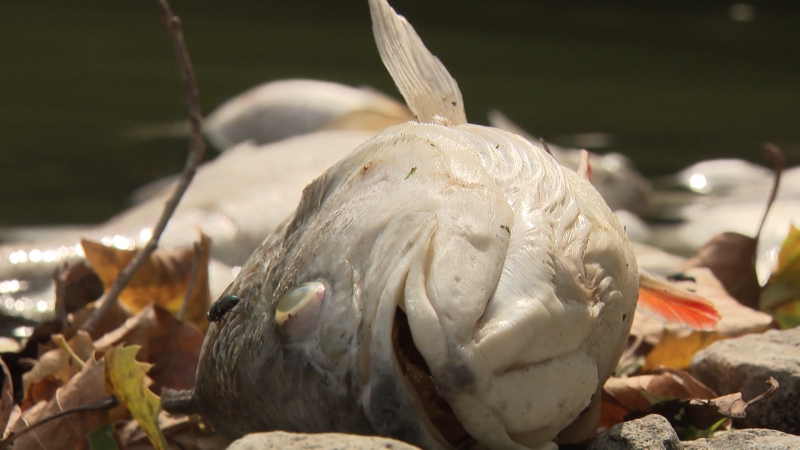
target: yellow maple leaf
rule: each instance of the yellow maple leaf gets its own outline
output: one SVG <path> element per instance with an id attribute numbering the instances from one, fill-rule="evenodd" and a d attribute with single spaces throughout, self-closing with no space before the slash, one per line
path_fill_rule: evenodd
<path id="1" fill-rule="evenodd" d="M 120 403 L 124 405 L 136 420 L 151 442 L 157 450 L 168 450 L 168 445 L 165 438 L 158 425 L 157 419 L 160 407 L 160 398 L 151 391 L 146 385 L 145 375 L 153 365 L 136 361 L 135 356 L 141 347 L 137 345 L 115 347 L 105 354 L 105 382 L 107 391 L 113 393 Z"/>

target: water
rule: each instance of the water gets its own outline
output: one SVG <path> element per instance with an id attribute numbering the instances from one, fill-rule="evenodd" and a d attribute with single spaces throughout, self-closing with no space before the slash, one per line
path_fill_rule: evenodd
<path id="1" fill-rule="evenodd" d="M 793 3 L 758 4 L 750 21 L 732 20 L 730 2 L 603 2 L 578 2 L 395 0 L 392 5 L 408 17 L 431 50 L 438 55 L 461 85 L 470 120 L 482 124 L 490 107 L 500 109 L 531 132 L 568 146 L 579 133 L 604 133 L 612 138 L 600 151 L 618 151 L 629 155 L 643 172 L 650 175 L 669 173 L 704 158 L 741 157 L 760 162 L 760 144 L 767 139 L 781 146 L 792 164 L 800 164 L 800 7 Z M 166 136 L 163 125 L 186 119 L 184 92 L 172 50 L 154 1 L 43 0 L 0 3 L 0 208 L 0 226 L 35 224 L 100 222 L 126 207 L 128 192 L 147 181 L 179 171 L 185 159 L 186 139 Z M 317 78 L 357 85 L 366 84 L 397 96 L 373 44 L 366 0 L 270 2 L 193 0 L 173 2 L 173 9 L 182 17 L 205 112 L 247 88 L 267 80 L 291 77 Z"/>

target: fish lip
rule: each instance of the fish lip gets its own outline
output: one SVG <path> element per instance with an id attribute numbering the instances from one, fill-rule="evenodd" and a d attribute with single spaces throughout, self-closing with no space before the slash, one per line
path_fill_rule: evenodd
<path id="1" fill-rule="evenodd" d="M 419 422 L 426 432 L 447 448 L 463 448 L 465 444 L 472 444 L 477 442 L 464 428 L 456 416 L 448 402 L 441 394 L 432 376 L 426 361 L 414 344 L 412 334 L 404 311 L 398 305 L 394 316 L 391 335 L 394 366 L 403 389 L 412 401 L 414 407 L 417 411 Z"/>

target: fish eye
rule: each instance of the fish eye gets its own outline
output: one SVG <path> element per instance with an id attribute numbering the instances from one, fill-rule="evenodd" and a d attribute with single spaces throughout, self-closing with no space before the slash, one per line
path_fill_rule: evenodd
<path id="1" fill-rule="evenodd" d="M 317 320 L 325 295 L 325 284 L 316 281 L 302 284 L 289 290 L 278 300 L 275 315 L 275 322 L 280 332 L 284 335 L 288 342 L 297 342 L 306 338 L 316 327 Z"/>

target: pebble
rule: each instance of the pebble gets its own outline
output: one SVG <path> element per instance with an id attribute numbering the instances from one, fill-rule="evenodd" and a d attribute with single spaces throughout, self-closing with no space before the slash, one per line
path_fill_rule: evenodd
<path id="1" fill-rule="evenodd" d="M 417 447 L 395 440 L 381 437 L 363 436 L 335 433 L 306 434 L 282 432 L 265 432 L 247 435 L 235 441 L 229 446 L 227 450 L 269 450 L 273 449 L 294 450 L 320 450 L 325 449 L 348 450 L 376 450 L 380 449 L 393 450 L 421 450 Z"/>
<path id="2" fill-rule="evenodd" d="M 717 342 L 695 354 L 691 363 L 691 371 L 694 376 L 720 395 L 724 395 L 741 391 L 745 402 L 767 390 L 766 380 L 772 375 L 781 386 L 772 395 L 748 406 L 746 418 L 734 420 L 735 428 L 767 428 L 793 434 L 800 434 L 800 365 L 800 328 L 780 331 L 774 330 L 761 334 L 753 334 Z"/>

